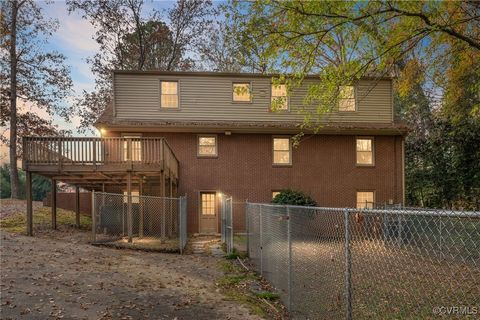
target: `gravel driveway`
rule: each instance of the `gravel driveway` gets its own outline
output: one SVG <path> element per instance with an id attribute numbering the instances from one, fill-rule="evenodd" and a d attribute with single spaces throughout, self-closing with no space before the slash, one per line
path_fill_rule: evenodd
<path id="1" fill-rule="evenodd" d="M 1 296 L 1 319 L 8 319 L 158 319 L 259 319 L 256 315 L 252 315 L 247 308 L 233 301 L 227 301 L 215 286 L 215 280 L 223 274 L 218 268 L 219 258 L 204 256 L 152 253 L 96 247 L 76 241 L 31 237 L 1 232 L 1 280 L 0 284 Z"/>

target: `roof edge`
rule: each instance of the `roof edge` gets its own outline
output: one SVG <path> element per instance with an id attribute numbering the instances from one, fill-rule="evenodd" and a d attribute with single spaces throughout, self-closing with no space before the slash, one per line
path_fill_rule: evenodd
<path id="1" fill-rule="evenodd" d="M 209 77 L 213 76 L 224 77 L 267 78 L 277 77 L 283 74 L 278 73 L 264 74 L 260 73 L 226 72 L 200 71 L 171 71 L 149 70 L 113 70 L 113 74 L 119 74 L 142 75 L 157 75 L 180 76 L 188 76 Z M 366 80 L 391 80 L 395 78 L 393 76 L 381 75 L 376 75 L 372 74 L 360 78 Z M 305 75 L 305 79 L 318 79 L 318 75 L 312 74 Z"/>

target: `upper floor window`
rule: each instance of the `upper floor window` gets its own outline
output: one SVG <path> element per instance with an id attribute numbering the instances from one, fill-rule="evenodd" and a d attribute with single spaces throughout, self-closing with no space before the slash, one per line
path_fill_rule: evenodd
<path id="1" fill-rule="evenodd" d="M 123 135 L 122 137 L 124 138 L 123 149 L 124 161 L 129 161 L 127 160 L 136 161 L 141 161 L 142 159 L 142 150 L 141 139 L 140 141 L 141 136 L 139 135 Z"/>
<path id="2" fill-rule="evenodd" d="M 373 165 L 374 163 L 373 150 L 373 145 L 374 141 L 373 138 L 369 138 L 364 137 L 360 138 L 356 138 L 356 161 L 357 165 Z"/>
<path id="3" fill-rule="evenodd" d="M 161 81 L 161 107 L 164 108 L 178 108 L 178 82 L 176 81 Z"/>
<path id="4" fill-rule="evenodd" d="M 276 137 L 274 138 L 273 139 L 273 164 L 280 165 L 290 165 L 291 163 L 291 145 L 290 138 Z"/>
<path id="5" fill-rule="evenodd" d="M 338 107 L 339 111 L 345 112 L 352 111 L 356 111 L 355 87 L 353 86 L 341 86 L 339 92 L 339 99 L 338 103 L 339 103 Z"/>
<path id="6" fill-rule="evenodd" d="M 213 135 L 201 135 L 203 136 L 198 136 L 198 156 L 209 157 L 213 157 L 217 156 L 217 137 Z"/>
<path id="7" fill-rule="evenodd" d="M 373 209 L 374 201 L 374 192 L 372 191 L 358 191 L 357 194 L 357 202 L 356 207 L 360 209 Z"/>
<path id="8" fill-rule="evenodd" d="M 285 84 L 280 84 L 278 85 L 272 84 L 271 89 L 271 108 L 273 111 L 280 110 L 288 110 L 288 102 L 287 89 Z"/>
<path id="9" fill-rule="evenodd" d="M 233 101 L 236 102 L 251 102 L 251 84 L 248 82 L 243 83 L 237 82 L 239 83 L 233 83 Z"/>

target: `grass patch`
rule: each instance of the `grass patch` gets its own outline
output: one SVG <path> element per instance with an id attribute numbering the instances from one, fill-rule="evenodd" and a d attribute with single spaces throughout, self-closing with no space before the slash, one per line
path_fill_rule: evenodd
<path id="1" fill-rule="evenodd" d="M 244 259 L 246 258 L 246 254 L 245 252 L 241 252 L 239 251 L 235 248 L 233 248 L 231 253 L 228 254 L 224 257 L 228 260 L 236 260 L 237 258 Z"/>
<path id="2" fill-rule="evenodd" d="M 0 220 L 0 229 L 7 232 L 14 233 L 26 233 L 26 213 L 18 213 L 16 214 L 10 215 L 5 218 Z M 34 211 L 33 216 L 33 222 L 34 228 L 46 228 L 51 227 L 51 207 L 43 207 Z M 67 225 L 71 226 L 75 225 L 75 212 L 57 208 L 57 225 Z M 80 229 L 87 229 L 91 228 L 91 218 L 88 216 L 80 215 Z"/>
<path id="3" fill-rule="evenodd" d="M 270 292 L 259 292 L 261 293 L 256 293 L 256 296 L 259 298 L 268 300 L 273 301 L 278 299 L 281 297 L 278 294 Z"/>
<path id="4" fill-rule="evenodd" d="M 219 268 L 224 272 L 224 276 L 217 280 L 216 285 L 221 288 L 222 293 L 226 296 L 226 300 L 235 301 L 244 305 L 250 309 L 255 314 L 263 318 L 270 319 L 275 319 L 286 318 L 285 308 L 280 303 L 278 294 L 268 291 L 270 288 L 265 286 L 265 282 L 254 272 L 248 271 L 240 265 L 238 261 L 232 260 L 228 260 L 220 263 Z M 261 292 L 256 292 L 257 288 L 261 288 Z M 271 301 L 271 303 L 265 303 L 266 300 Z"/>
<path id="5" fill-rule="evenodd" d="M 233 242 L 236 243 L 246 245 L 247 241 L 247 236 L 243 235 L 234 235 L 233 238 Z"/>
<path id="6" fill-rule="evenodd" d="M 231 263 L 227 261 L 222 261 L 219 266 L 221 270 L 225 273 L 239 273 L 243 272 L 243 268 L 241 266 Z"/>

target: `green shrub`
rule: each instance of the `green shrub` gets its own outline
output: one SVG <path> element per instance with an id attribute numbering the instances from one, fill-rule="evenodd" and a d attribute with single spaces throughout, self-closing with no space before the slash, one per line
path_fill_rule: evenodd
<path id="1" fill-rule="evenodd" d="M 280 193 L 276 195 L 272 201 L 272 203 L 277 204 L 289 205 L 308 206 L 317 206 L 317 203 L 310 196 L 306 195 L 302 192 L 289 189 L 285 189 L 280 191 Z"/>

